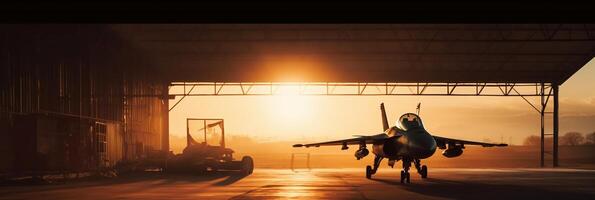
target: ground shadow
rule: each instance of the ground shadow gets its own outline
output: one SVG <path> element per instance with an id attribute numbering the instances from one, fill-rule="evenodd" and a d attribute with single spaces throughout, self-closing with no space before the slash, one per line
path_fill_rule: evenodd
<path id="1" fill-rule="evenodd" d="M 520 185 L 485 183 L 481 183 L 470 181 L 455 181 L 429 178 L 420 183 L 413 182 L 408 184 L 404 184 L 397 180 L 373 179 L 371 180 L 387 184 L 399 186 L 408 191 L 425 195 L 453 199 L 480 199 L 484 200 L 499 199 L 497 200 L 506 199 L 592 199 L 592 195 L 588 193 L 583 193 L 576 191 L 563 191 L 541 187 Z"/>
<path id="2" fill-rule="evenodd" d="M 214 186 L 225 186 L 236 182 L 247 176 L 245 176 L 236 171 L 218 171 L 216 172 L 209 172 L 201 174 L 193 173 L 153 172 L 137 172 L 122 174 L 117 177 L 110 178 L 100 177 L 88 177 L 70 180 L 68 182 L 64 182 L 45 184 L 31 184 L 28 182 L 6 182 L 0 186 L 0 196 L 3 195 L 30 192 L 35 192 L 51 190 L 93 187 L 100 186 L 112 186 L 122 184 L 127 184 L 139 182 L 147 182 L 146 188 L 152 188 L 170 184 L 185 183 L 196 183 L 213 181 L 219 179 L 223 179 L 213 184 Z"/>
<path id="3" fill-rule="evenodd" d="M 229 174 L 226 179 L 225 179 L 214 184 L 212 185 L 219 186 L 224 186 L 232 184 L 246 177 L 247 175 L 235 172 L 230 174 Z"/>

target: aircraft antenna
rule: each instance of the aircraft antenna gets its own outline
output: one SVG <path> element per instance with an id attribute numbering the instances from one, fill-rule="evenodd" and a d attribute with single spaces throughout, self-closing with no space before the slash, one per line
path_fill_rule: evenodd
<path id="1" fill-rule="evenodd" d="M 416 113 L 419 117 L 420 110 L 420 107 L 421 103 L 420 101 L 417 105 L 416 112 Z"/>

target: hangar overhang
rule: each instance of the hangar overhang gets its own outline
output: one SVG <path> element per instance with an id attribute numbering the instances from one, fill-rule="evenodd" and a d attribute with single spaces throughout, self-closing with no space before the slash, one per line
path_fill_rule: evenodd
<path id="1" fill-rule="evenodd" d="M 591 24 L 211 24 L 203 25 L 173 24 L 166 25 L 151 24 L 147 25 L 114 25 L 110 27 L 126 40 L 148 54 L 152 62 L 162 70 L 162 74 L 172 81 L 237 82 L 344 82 L 389 83 L 393 82 L 408 83 L 546 83 L 561 84 L 593 58 L 595 47 L 595 25 Z"/>

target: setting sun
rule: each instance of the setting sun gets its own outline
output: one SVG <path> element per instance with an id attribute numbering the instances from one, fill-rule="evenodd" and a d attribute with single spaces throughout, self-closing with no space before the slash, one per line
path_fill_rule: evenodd
<path id="1" fill-rule="evenodd" d="M 277 126 L 286 127 L 292 127 L 298 125 L 305 124 L 304 122 L 311 117 L 312 112 L 310 111 L 313 109 L 307 96 L 303 96 L 298 94 L 287 93 L 269 97 L 270 106 L 268 110 L 270 113 L 274 122 Z"/>

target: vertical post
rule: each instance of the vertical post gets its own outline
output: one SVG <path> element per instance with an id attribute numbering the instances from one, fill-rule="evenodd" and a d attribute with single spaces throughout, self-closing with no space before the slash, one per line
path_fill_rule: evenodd
<path id="1" fill-rule="evenodd" d="M 88 127 L 83 127 L 83 122 L 82 117 L 83 113 L 82 110 L 83 106 L 82 93 L 82 64 L 79 59 L 79 71 L 78 69 L 79 75 L 79 92 L 78 90 L 79 95 L 78 99 L 79 103 L 79 108 L 78 123 L 77 128 L 78 126 L 78 134 L 85 135 L 91 135 L 94 133 L 88 132 Z M 66 151 L 66 154 L 70 154 L 70 150 L 69 147 Z M 70 157 L 68 155 L 64 157 L 68 160 L 65 162 L 69 162 L 68 158 Z M 103 157 L 100 161 L 100 167 L 102 163 L 103 165 Z M 87 133 L 83 133 L 84 130 Z M 97 153 L 99 151 L 97 151 L 93 153 Z M 104 150 L 107 151 L 107 149 Z"/>
<path id="2" fill-rule="evenodd" d="M 544 117 L 544 113 L 546 106 L 544 99 L 545 91 L 544 87 L 544 83 L 541 83 L 540 94 L 541 103 L 540 118 L 540 162 L 540 166 L 543 167 L 545 166 L 544 159 Z"/>
<path id="3" fill-rule="evenodd" d="M 385 95 L 388 95 L 388 83 L 385 83 Z"/>
<path id="4" fill-rule="evenodd" d="M 419 95 L 419 83 L 416 83 L 416 95 Z M 447 82 L 447 84 L 448 84 L 448 83 Z"/>
<path id="5" fill-rule="evenodd" d="M 221 119 L 221 125 L 222 133 L 220 145 L 224 148 L 225 148 L 225 132 L 224 125 L 224 121 L 225 120 Z"/>
<path id="6" fill-rule="evenodd" d="M 203 124 L 204 124 L 203 128 L 204 134 L 204 144 L 208 144 L 207 141 L 207 125 L 206 120 L 203 120 Z"/>
<path id="7" fill-rule="evenodd" d="M 552 84 L 554 102 L 553 109 L 553 167 L 558 167 L 558 141 L 559 121 L 558 115 L 559 113 L 559 101 L 558 99 L 559 87 L 560 86 L 555 83 Z"/>
<path id="8" fill-rule="evenodd" d="M 190 120 L 186 119 L 187 134 L 187 147 L 191 146 L 190 145 L 190 141 L 189 126 L 189 121 Z"/>
<path id="9" fill-rule="evenodd" d="M 164 88 L 163 89 L 162 103 L 161 107 L 162 131 L 162 151 L 169 152 L 169 100 L 168 85 L 170 84 L 163 84 Z"/>
<path id="10" fill-rule="evenodd" d="M 161 142 L 162 147 L 161 148 L 162 152 L 164 152 L 166 156 L 164 158 L 164 164 L 162 170 L 166 170 L 168 167 L 168 156 L 170 151 L 169 144 L 169 94 L 168 90 L 169 84 L 164 84 L 162 102 L 161 108 L 162 130 L 162 138 Z"/>

